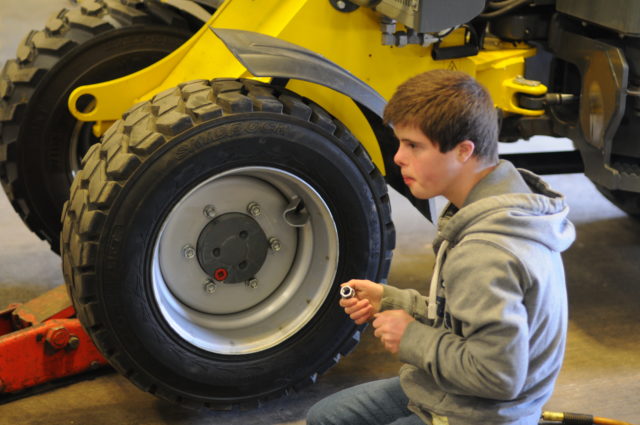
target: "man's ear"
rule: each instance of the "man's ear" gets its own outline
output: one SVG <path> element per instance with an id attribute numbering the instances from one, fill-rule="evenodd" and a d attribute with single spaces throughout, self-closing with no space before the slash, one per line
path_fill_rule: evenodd
<path id="1" fill-rule="evenodd" d="M 470 158 L 471 158 L 475 150 L 475 145 L 473 141 L 468 140 L 464 140 L 456 145 L 458 159 L 462 162 L 466 162 Z"/>

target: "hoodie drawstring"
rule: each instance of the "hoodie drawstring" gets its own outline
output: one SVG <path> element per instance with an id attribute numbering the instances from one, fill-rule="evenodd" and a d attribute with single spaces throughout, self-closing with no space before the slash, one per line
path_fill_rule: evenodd
<path id="1" fill-rule="evenodd" d="M 430 286 L 427 310 L 427 318 L 431 320 L 436 320 L 437 307 L 436 294 L 440 278 L 439 278 L 446 251 L 448 250 L 449 242 L 445 239 L 441 244 L 438 250 L 436 257 L 434 269 L 431 281 Z"/>

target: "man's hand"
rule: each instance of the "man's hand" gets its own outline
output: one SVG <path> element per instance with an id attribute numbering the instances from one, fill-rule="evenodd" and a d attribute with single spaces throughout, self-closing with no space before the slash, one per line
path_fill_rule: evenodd
<path id="1" fill-rule="evenodd" d="M 398 353 L 400 342 L 403 336 L 407 326 L 411 322 L 416 320 L 403 310 L 390 310 L 384 312 L 375 314 L 374 316 L 373 327 L 375 328 L 374 335 L 380 339 L 386 350 L 394 354 Z"/>
<path id="2" fill-rule="evenodd" d="M 353 288 L 356 295 L 352 298 L 340 300 L 340 305 L 355 323 L 359 325 L 364 323 L 371 319 L 374 315 L 380 311 L 381 302 L 383 291 L 383 285 L 367 280 L 354 279 L 342 284 L 342 286 L 347 285 Z"/>

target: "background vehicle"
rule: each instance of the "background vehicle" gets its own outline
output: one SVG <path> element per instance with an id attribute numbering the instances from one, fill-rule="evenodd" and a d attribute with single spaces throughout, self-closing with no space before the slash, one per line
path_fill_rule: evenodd
<path id="1" fill-rule="evenodd" d="M 624 28 L 607 29 L 584 22 L 606 23 L 569 2 L 489 2 L 487 13 L 473 20 L 486 4 L 470 1 L 448 22 L 410 21 L 417 31 L 395 32 L 413 9 L 437 17 L 439 1 L 403 5 L 396 14 L 386 2 L 378 2 L 378 10 L 399 21 L 382 21 L 384 47 L 377 37 L 380 17 L 369 9 L 344 2 L 265 3 L 248 18 L 248 5 L 236 0 L 223 6 L 213 23 L 231 22 L 264 23 L 259 29 L 311 48 L 355 74 L 365 85 L 328 63 L 321 74 L 313 71 L 326 63 L 303 51 L 247 33 L 218 32 L 251 72 L 274 78 L 269 85 L 236 78 L 249 76 L 207 30 L 200 33 L 199 47 L 210 36 L 212 63 L 196 68 L 187 59 L 149 92 L 135 93 L 113 89 L 122 81 L 78 91 L 73 101 L 90 92 L 97 101 L 95 110 L 75 113 L 91 122 L 118 118 L 101 111 L 101 105 L 148 98 L 152 101 L 135 106 L 107 132 L 102 145 L 92 148 L 72 190 L 71 202 L 65 212 L 64 255 L 65 273 L 81 319 L 104 353 L 137 384 L 164 397 L 185 403 L 228 405 L 268 398 L 315 377 L 352 346 L 357 330 L 331 310 L 337 296 L 336 283 L 357 274 L 380 280 L 386 276 L 393 237 L 384 187 L 377 170 L 385 171 L 386 182 L 401 190 L 389 160 L 395 141 L 379 121 L 380 103 L 376 91 L 384 97 L 404 78 L 431 67 L 453 67 L 470 72 L 489 87 L 504 115 L 502 136 L 506 141 L 534 134 L 570 135 L 580 150 L 588 176 L 624 206 L 634 205 L 633 172 L 616 172 L 615 164 L 633 164 L 633 152 L 622 149 L 624 138 L 610 127 L 633 125 L 633 114 L 625 122 L 628 66 L 615 55 L 633 49 L 618 41 Z M 269 220 L 290 226 L 272 230 L 299 243 L 290 257 L 277 259 L 273 269 L 285 268 L 306 252 L 339 253 L 328 260 L 330 276 L 323 275 L 317 262 L 298 269 L 306 276 L 283 288 L 301 287 L 310 292 L 311 307 L 289 307 L 289 296 L 257 295 L 253 305 L 285 312 L 283 338 L 268 331 L 278 327 L 275 321 L 267 322 L 262 334 L 244 333 L 245 305 L 218 305 L 208 312 L 200 302 L 203 294 L 257 289 L 262 281 L 279 283 L 288 280 L 262 268 L 280 253 L 269 234 L 256 236 L 260 252 L 247 254 L 231 249 L 235 264 L 259 264 L 252 273 L 235 270 L 234 283 L 211 282 L 197 275 L 205 262 L 214 278 L 222 262 L 200 257 L 219 236 L 216 227 L 238 229 L 236 243 L 247 226 L 267 227 L 256 219 L 254 199 L 235 199 L 240 187 L 260 196 L 276 188 L 264 203 Z M 573 155 L 553 153 L 526 163 L 531 169 L 573 170 L 580 164 Z M 268 73 L 265 59 L 252 62 L 259 52 L 290 52 L 297 60 L 277 61 Z M 209 317 L 236 315 L 230 337 L 208 321 Z M 357 100 L 364 115 L 333 92 L 296 79 L 325 84 Z M 197 287 L 183 291 L 181 276 L 190 274 Z M 184 387 L 175 384 L 174 374 L 191 377 Z M 551 49 L 551 56 L 537 52 L 526 42 Z M 179 236 L 192 230 L 195 243 L 183 243 Z M 158 336 L 161 347 L 173 347 L 165 357 L 152 340 Z M 336 40 L 345 41 L 350 50 L 336 53 Z M 176 81 L 207 78 L 174 88 Z M 194 360 L 182 368 L 177 359 L 186 356 Z M 331 71 L 340 77 L 329 82 L 324 78 Z M 119 97 L 108 101 L 98 89 Z M 310 65 L 293 73 L 293 63 Z M 548 82 L 552 95 L 534 79 Z M 139 366 L 142 358 L 154 358 L 150 365 Z M 281 367 L 297 372 L 285 378 Z M 291 18 L 261 21 L 258 17 L 284 17 Z M 213 76 L 235 79 L 208 82 Z M 207 369 L 214 370 L 198 388 Z M 235 224 L 219 226 L 221 217 Z M 245 339 L 239 344 L 224 341 L 233 338 Z M 606 69 L 595 71 L 593 67 L 603 62 Z M 244 298 L 225 294 L 223 300 Z M 309 352 L 299 352 L 314 340 Z M 253 282 L 255 272 L 266 274 Z M 368 257 L 353 261 L 364 251 Z M 568 49 L 568 42 L 583 49 Z M 427 215 L 427 205 L 417 205 Z M 323 282 L 315 293 L 315 281 Z"/>

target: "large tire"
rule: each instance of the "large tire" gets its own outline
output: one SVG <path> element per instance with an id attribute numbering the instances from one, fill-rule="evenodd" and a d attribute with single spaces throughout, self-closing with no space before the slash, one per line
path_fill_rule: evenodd
<path id="1" fill-rule="evenodd" d="M 28 227 L 41 238 L 49 242 L 54 251 L 59 251 L 60 215 L 63 203 L 68 199 L 72 178 L 79 168 L 79 163 L 89 146 L 99 140 L 92 135 L 92 123 L 80 123 L 68 112 L 67 99 L 72 90 L 81 85 L 105 81 L 132 73 L 157 61 L 181 45 L 192 33 L 185 20 L 165 7 L 156 5 L 150 9 L 142 1 L 128 0 L 88 0 L 72 10 L 63 9 L 49 20 L 44 30 L 30 32 L 23 40 L 17 50 L 17 58 L 6 62 L 0 75 L 0 181 L 11 203 Z M 157 14 L 162 8 L 166 9 L 160 18 Z"/>
<path id="2" fill-rule="evenodd" d="M 338 306 L 339 284 L 351 278 L 387 279 L 395 236 L 385 181 L 355 137 L 319 106 L 288 91 L 248 80 L 194 81 L 157 95 L 152 101 L 135 106 L 107 132 L 102 143 L 91 148 L 72 186 L 71 200 L 65 205 L 62 250 L 64 275 L 81 322 L 112 366 L 142 389 L 183 405 L 227 408 L 252 406 L 312 382 L 355 346 L 361 332 Z"/>

